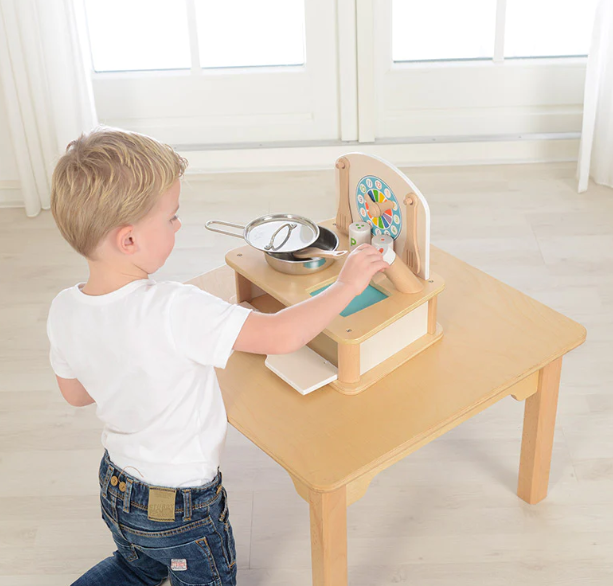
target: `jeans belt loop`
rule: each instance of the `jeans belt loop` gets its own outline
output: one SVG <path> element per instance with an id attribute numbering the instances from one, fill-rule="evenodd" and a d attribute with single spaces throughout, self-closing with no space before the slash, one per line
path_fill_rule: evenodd
<path id="1" fill-rule="evenodd" d="M 113 473 L 113 467 L 110 465 L 108 465 L 107 469 L 102 485 L 101 490 L 102 488 L 102 493 L 104 496 L 108 496 L 108 488 L 110 481 L 110 479 Z"/>
<path id="2" fill-rule="evenodd" d="M 182 491 L 183 493 L 183 507 L 184 511 L 183 520 L 187 521 L 191 520 L 192 514 L 192 497 L 190 488 Z"/>
<path id="3" fill-rule="evenodd" d="M 132 479 L 128 478 L 126 480 L 126 489 L 123 496 L 123 510 L 126 514 L 130 512 L 130 505 L 131 495 L 133 484 Z"/>

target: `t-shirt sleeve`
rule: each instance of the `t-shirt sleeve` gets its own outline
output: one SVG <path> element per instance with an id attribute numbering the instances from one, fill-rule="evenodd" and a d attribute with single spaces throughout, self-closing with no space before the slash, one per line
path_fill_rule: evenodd
<path id="1" fill-rule="evenodd" d="M 185 285 L 174 295 L 170 308 L 170 325 L 176 348 L 180 353 L 201 364 L 224 368 L 233 351 L 233 347 L 243 325 L 251 310 L 240 306 L 228 303 L 192 285 Z"/>
<path id="2" fill-rule="evenodd" d="M 52 368 L 56 375 L 65 379 L 73 379 L 77 378 L 73 372 L 62 354 L 61 350 L 57 345 L 53 334 L 52 315 L 51 317 L 52 307 L 47 322 L 47 333 L 50 344 L 50 353 L 49 355 Z"/>

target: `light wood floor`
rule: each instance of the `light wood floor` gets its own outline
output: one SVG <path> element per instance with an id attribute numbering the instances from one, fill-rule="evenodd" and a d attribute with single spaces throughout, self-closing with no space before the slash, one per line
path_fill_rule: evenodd
<path id="1" fill-rule="evenodd" d="M 431 207 L 433 243 L 586 325 L 589 340 L 564 361 L 549 497 L 533 507 L 515 497 L 524 405 L 508 398 L 377 476 L 363 499 L 348 509 L 349 579 L 352 586 L 407 584 L 415 586 L 521 586 L 611 585 L 613 577 L 613 190 L 594 186 L 585 194 L 577 195 L 574 164 L 525 165 L 415 169 L 406 171 L 426 195 Z M 112 542 L 99 514 L 96 471 L 102 451 L 94 407 L 76 409 L 63 402 L 48 364 L 45 322 L 50 301 L 58 291 L 86 278 L 85 264 L 62 240 L 48 212 L 28 220 L 22 210 L 0 210 L 0 584 L 15 586 L 65 586 L 112 551 Z M 308 509 L 281 468 L 231 428 L 223 466 L 237 542 L 240 586 L 306 586 L 311 583 Z M 225 252 L 241 241 L 204 231 L 203 223 L 210 218 L 246 221 L 269 211 L 302 213 L 320 221 L 335 214 L 333 172 L 316 172 L 216 175 L 186 183 L 181 205 L 182 229 L 172 256 L 155 278 L 185 280 L 221 264 Z"/>

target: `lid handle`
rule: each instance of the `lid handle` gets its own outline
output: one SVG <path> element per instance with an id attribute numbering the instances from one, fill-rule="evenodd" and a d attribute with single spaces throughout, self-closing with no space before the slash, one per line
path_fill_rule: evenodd
<path id="1" fill-rule="evenodd" d="M 264 246 L 264 250 L 269 251 L 275 251 L 282 247 L 286 243 L 290 236 L 294 228 L 298 225 L 294 223 L 286 223 L 281 226 L 274 232 L 268 245 Z M 288 231 L 284 240 L 278 245 L 274 247 L 274 241 L 276 237 L 284 228 L 288 228 Z"/>

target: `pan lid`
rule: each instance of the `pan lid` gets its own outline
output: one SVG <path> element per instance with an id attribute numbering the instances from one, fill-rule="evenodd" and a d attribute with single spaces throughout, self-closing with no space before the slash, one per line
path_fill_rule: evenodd
<path id="1" fill-rule="evenodd" d="M 246 225 L 244 233 L 245 240 L 254 247 L 265 252 L 294 252 L 312 245 L 319 238 L 319 227 L 309 219 L 298 215 L 290 214 L 275 214 L 260 217 Z"/>

